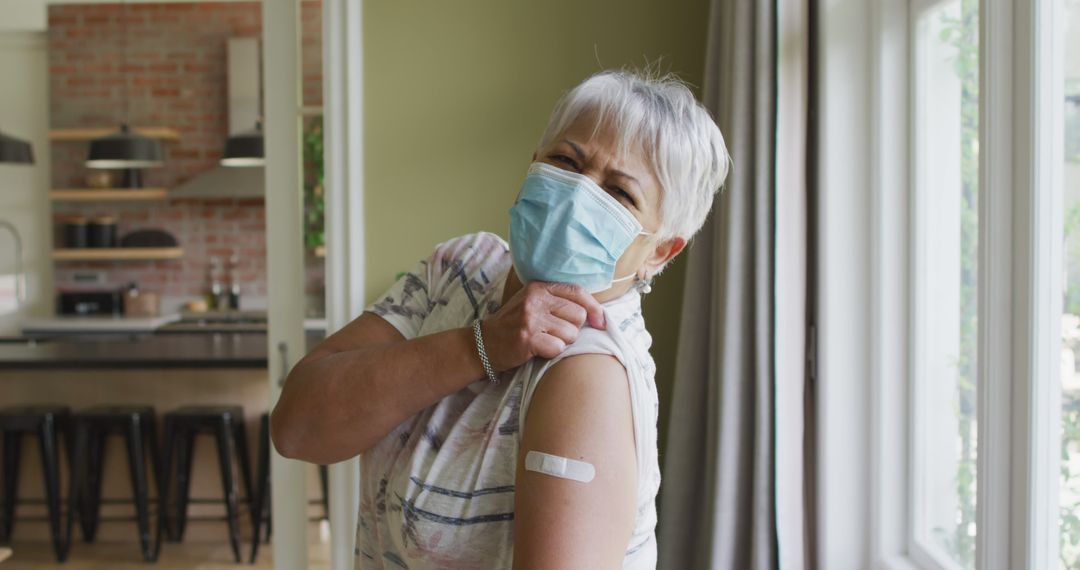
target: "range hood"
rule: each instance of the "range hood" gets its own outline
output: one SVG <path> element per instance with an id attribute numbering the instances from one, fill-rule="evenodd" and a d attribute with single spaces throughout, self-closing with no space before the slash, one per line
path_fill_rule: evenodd
<path id="1" fill-rule="evenodd" d="M 260 94 L 261 88 L 258 38 L 230 38 L 227 45 L 227 83 L 229 135 L 251 131 L 260 117 Z M 230 167 L 215 165 L 215 167 L 199 174 L 174 188 L 169 194 L 171 198 L 264 198 L 265 182 L 264 167 Z"/>

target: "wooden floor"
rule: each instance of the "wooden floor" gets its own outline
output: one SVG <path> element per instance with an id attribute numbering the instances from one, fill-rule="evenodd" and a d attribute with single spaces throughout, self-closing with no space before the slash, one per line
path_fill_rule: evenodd
<path id="1" fill-rule="evenodd" d="M 204 542 L 186 541 L 182 543 L 164 543 L 159 560 L 155 563 L 143 562 L 137 542 L 99 542 L 88 544 L 77 541 L 72 548 L 68 562 L 61 564 L 55 560 L 51 544 L 46 541 L 30 541 L 26 542 L 14 542 L 10 547 L 13 552 L 11 557 L 0 563 L 0 570 L 146 570 L 150 569 L 171 570 L 185 569 L 214 570 L 243 568 L 272 569 L 272 544 L 260 545 L 256 565 L 246 564 L 252 545 L 248 542 L 242 543 L 242 551 L 245 561 L 242 566 L 234 563 L 232 551 L 227 541 Z M 311 525 L 315 527 L 309 537 L 309 570 L 329 570 L 329 543 L 321 541 L 318 526 Z"/>

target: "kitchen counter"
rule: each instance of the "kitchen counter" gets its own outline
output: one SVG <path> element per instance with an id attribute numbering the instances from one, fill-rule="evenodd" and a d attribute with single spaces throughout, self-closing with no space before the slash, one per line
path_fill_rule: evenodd
<path id="1" fill-rule="evenodd" d="M 39 337 L 85 333 L 136 333 L 167 332 L 265 332 L 267 328 L 265 311 L 231 311 L 227 312 L 207 312 L 203 318 L 201 313 L 176 313 L 153 317 L 91 316 L 62 316 L 38 318 L 25 318 L 21 324 L 23 335 Z M 309 318 L 304 320 L 304 328 L 309 332 L 326 330 L 326 318 Z"/>
<path id="2" fill-rule="evenodd" d="M 34 334 L 93 332 L 150 332 L 162 326 L 180 320 L 180 314 L 172 314 L 155 317 L 76 316 L 65 316 L 41 318 L 28 317 L 22 321 L 22 329 L 25 334 L 36 335 Z"/>
<path id="3" fill-rule="evenodd" d="M 31 340 L 10 338 L 0 340 L 0 369 L 121 369 L 200 368 L 266 368 L 268 343 L 266 333 L 181 333 L 129 335 L 101 334 Z M 307 344 L 309 350 L 324 337 L 324 333 L 308 331 Z"/>

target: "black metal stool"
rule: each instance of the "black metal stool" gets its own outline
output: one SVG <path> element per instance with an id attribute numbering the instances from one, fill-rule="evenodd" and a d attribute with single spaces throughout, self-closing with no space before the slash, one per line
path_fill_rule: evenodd
<path id="1" fill-rule="evenodd" d="M 94 542 L 99 521 L 105 441 L 109 434 L 118 432 L 125 437 L 128 454 L 128 461 L 141 549 L 145 561 L 154 561 L 156 554 L 150 543 L 148 481 L 145 452 L 148 450 L 155 481 L 158 485 L 158 508 L 161 509 L 161 494 L 155 412 L 151 406 L 97 406 L 80 411 L 75 418 L 75 440 L 68 524 L 68 533 L 70 537 L 75 513 L 77 513 L 85 542 Z"/>
<path id="2" fill-rule="evenodd" d="M 238 406 L 185 406 L 165 415 L 165 453 L 163 459 L 162 497 L 168 496 L 170 486 L 170 479 L 175 471 L 177 479 L 177 500 L 174 524 L 168 525 L 168 501 L 163 502 L 160 512 L 159 538 L 163 528 L 168 528 L 171 540 L 176 541 L 182 540 L 186 528 L 195 435 L 206 432 L 213 433 L 216 438 L 230 540 L 236 563 L 241 561 L 239 527 L 238 495 L 232 462 L 235 457 L 240 466 L 245 495 L 250 501 L 251 493 L 251 477 L 243 410 Z M 177 457 L 175 468 L 172 462 L 174 453 Z"/>
<path id="3" fill-rule="evenodd" d="M 70 411 L 68 407 L 42 405 L 11 407 L 0 409 L 0 430 L 3 434 L 4 446 L 3 468 L 4 476 L 4 504 L 0 532 L 0 542 L 10 542 L 15 520 L 15 507 L 17 499 L 21 445 L 22 435 L 35 433 L 39 439 L 48 516 L 54 551 L 58 560 L 62 562 L 67 559 L 67 540 L 62 533 L 61 512 L 59 453 L 59 435 L 63 432 L 70 454 Z"/>
<path id="4" fill-rule="evenodd" d="M 256 481 L 257 489 L 252 501 L 253 540 L 250 558 L 252 565 L 256 560 L 259 541 L 268 542 L 272 531 L 272 519 L 270 515 L 270 471 L 269 460 L 270 450 L 269 413 L 263 413 L 260 419 L 260 429 L 258 455 L 256 470 Z M 320 465 L 319 470 L 322 495 L 321 501 L 324 511 L 324 518 L 329 518 L 328 495 L 328 469 L 326 465 Z M 262 537 L 263 522 L 265 522 L 265 538 Z"/>

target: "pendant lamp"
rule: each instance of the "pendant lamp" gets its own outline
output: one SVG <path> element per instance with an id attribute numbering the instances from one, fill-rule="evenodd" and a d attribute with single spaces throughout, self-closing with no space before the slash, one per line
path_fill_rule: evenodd
<path id="1" fill-rule="evenodd" d="M 125 169 L 159 167 L 163 165 L 162 150 L 159 140 L 143 136 L 131 131 L 127 124 L 121 124 L 118 131 L 91 141 L 89 155 L 86 163 L 86 167 L 102 169 Z"/>
<path id="2" fill-rule="evenodd" d="M 265 165 L 264 144 L 264 138 L 261 120 L 257 120 L 254 130 L 240 133 L 228 137 L 226 142 L 223 156 L 219 163 L 223 166 L 236 167 L 253 167 Z"/>
<path id="3" fill-rule="evenodd" d="M 0 163 L 27 164 L 34 164 L 32 148 L 31 144 L 27 141 L 6 135 L 0 132 Z"/>
<path id="4" fill-rule="evenodd" d="M 159 167 L 163 165 L 163 150 L 159 140 L 143 136 L 132 131 L 126 123 L 122 123 L 117 131 L 91 141 L 88 156 L 85 165 L 90 168 L 101 169 L 125 169 L 122 185 L 129 187 L 140 187 L 142 182 L 140 169 Z M 127 20 L 126 15 L 127 5 L 126 0 L 123 6 L 125 12 L 122 47 L 123 65 L 127 64 Z M 125 84 L 125 115 L 130 116 L 130 97 Z"/>

